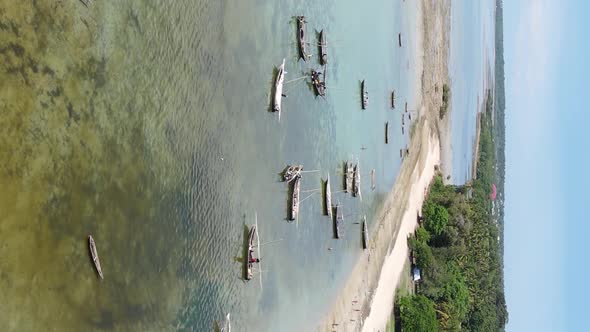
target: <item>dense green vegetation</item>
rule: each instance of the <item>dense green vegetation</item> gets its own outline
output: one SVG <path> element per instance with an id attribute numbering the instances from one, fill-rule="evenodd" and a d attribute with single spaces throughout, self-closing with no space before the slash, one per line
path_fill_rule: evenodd
<path id="1" fill-rule="evenodd" d="M 486 102 L 487 110 L 481 116 L 480 151 L 477 173 L 477 180 L 466 186 L 444 185 L 442 177 L 436 176 L 422 210 L 424 221 L 409 240 L 409 244 L 416 260 L 416 265 L 422 269 L 423 280 L 416 297 L 405 297 L 399 300 L 400 318 L 404 331 L 425 331 L 421 327 L 417 330 L 413 321 L 418 316 L 427 321 L 425 310 L 430 304 L 435 310 L 438 329 L 442 331 L 497 331 L 503 329 L 508 317 L 504 296 L 502 272 L 502 260 L 499 223 L 490 196 L 492 184 L 496 183 L 496 148 L 494 143 L 492 102 Z M 420 305 L 409 306 L 421 296 Z"/>
<path id="2" fill-rule="evenodd" d="M 450 99 L 450 88 L 448 84 L 444 84 L 443 87 L 442 101 L 442 105 L 440 108 L 440 118 L 442 119 L 448 111 Z"/>

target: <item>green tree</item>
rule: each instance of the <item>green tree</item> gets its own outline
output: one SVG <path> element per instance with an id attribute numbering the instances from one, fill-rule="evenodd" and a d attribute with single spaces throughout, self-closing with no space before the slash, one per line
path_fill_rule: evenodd
<path id="1" fill-rule="evenodd" d="M 438 326 L 434 304 L 433 302 L 423 295 L 418 295 L 414 296 L 407 296 L 400 299 L 398 304 L 399 308 L 402 331 L 407 332 L 438 331 Z"/>
<path id="2" fill-rule="evenodd" d="M 431 235 L 440 236 L 444 231 L 448 223 L 449 215 L 448 211 L 445 207 L 435 203 L 428 201 L 424 208 L 423 215 L 425 219 L 425 227 Z"/>

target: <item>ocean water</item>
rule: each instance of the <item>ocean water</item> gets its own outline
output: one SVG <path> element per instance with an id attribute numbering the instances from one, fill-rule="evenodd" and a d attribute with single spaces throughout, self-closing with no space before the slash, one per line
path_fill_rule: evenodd
<path id="1" fill-rule="evenodd" d="M 451 80 L 451 103 L 452 169 L 451 183 L 462 184 L 471 179 L 475 137 L 477 113 L 481 111 L 487 88 L 486 79 L 486 74 L 494 72 L 494 44 L 495 0 L 473 1 L 467 0 L 451 1 L 451 47 L 449 63 L 449 73 Z"/>
<path id="2" fill-rule="evenodd" d="M 411 49 L 397 46 L 397 34 L 413 39 L 416 6 L 402 1 L 374 1 L 368 4 L 354 1 L 124 1 L 18 2 L 1 0 L 0 5 L 0 235 L 0 324 L 4 331 L 50 330 L 95 331 L 208 331 L 230 311 L 235 331 L 302 331 L 312 329 L 331 306 L 361 250 L 360 216 L 366 214 L 370 224 L 396 177 L 401 161 L 398 151 L 407 145 L 409 124 L 401 134 L 401 110 L 405 101 L 413 108 L 416 57 Z M 308 42 L 316 43 L 315 30 L 325 29 L 328 37 L 327 97 L 315 98 L 305 77 L 311 68 L 319 68 L 317 47 L 311 45 L 312 58 L 305 63 L 297 58 L 295 15 L 306 15 Z M 298 222 L 286 222 L 287 188 L 277 175 L 289 163 L 302 163 L 307 171 L 302 180 L 302 203 Z M 256 216 L 263 245 L 261 271 L 248 283 L 241 279 L 245 226 L 253 224 Z M 321 214 L 320 196 L 314 191 L 329 173 L 332 181 L 333 202 L 341 202 L 344 212 L 343 240 L 333 240 L 331 222 Z M 361 161 L 363 201 L 340 193 L 343 161 L 351 158 Z M 284 57 L 286 61 L 286 83 L 281 120 L 269 110 L 273 74 Z M 89 258 L 86 236 L 94 236 L 105 279 L 99 281 Z M 360 111 L 360 82 L 365 78 L 370 98 L 368 110 Z M 389 109 L 390 90 L 396 89 L 397 110 Z M 369 172 L 376 168 L 377 188 L 371 192 Z M 384 122 L 390 123 L 390 144 L 384 145 Z"/>

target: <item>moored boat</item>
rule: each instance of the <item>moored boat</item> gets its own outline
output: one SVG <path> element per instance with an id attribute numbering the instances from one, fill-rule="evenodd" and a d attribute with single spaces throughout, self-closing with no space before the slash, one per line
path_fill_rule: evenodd
<path id="1" fill-rule="evenodd" d="M 221 332 L 231 332 L 231 325 L 230 318 L 230 314 L 229 312 L 226 316 L 224 323 L 221 326 L 219 330 Z"/>
<path id="2" fill-rule="evenodd" d="M 306 21 L 304 16 L 298 16 L 297 19 L 297 26 L 298 32 L 297 36 L 299 48 L 299 53 L 301 59 L 302 57 L 304 61 L 307 61 L 308 55 L 306 51 L 305 34 L 305 25 Z"/>
<path id="3" fill-rule="evenodd" d="M 340 223 L 343 221 L 342 212 L 338 204 L 333 206 L 332 205 L 333 213 L 333 226 L 334 236 L 336 239 L 340 239 Z"/>
<path id="4" fill-rule="evenodd" d="M 398 34 L 398 39 L 399 47 L 402 47 L 402 40 L 401 33 Z"/>
<path id="5" fill-rule="evenodd" d="M 360 172 L 360 164 L 357 159 L 357 163 L 354 167 L 353 174 L 353 190 L 352 195 L 355 197 L 360 197 L 361 193 L 360 188 L 360 179 L 361 181 Z"/>
<path id="6" fill-rule="evenodd" d="M 375 178 L 375 169 L 372 169 L 371 172 L 371 188 L 373 191 L 376 187 Z"/>
<path id="7" fill-rule="evenodd" d="M 368 92 L 366 91 L 365 80 L 362 80 L 361 83 L 361 106 L 363 110 L 365 110 L 367 106 L 368 102 Z"/>
<path id="8" fill-rule="evenodd" d="M 350 161 L 349 160 L 346 164 L 346 192 L 348 192 L 352 193 L 353 192 L 353 188 L 354 168 L 354 164 Z"/>
<path id="9" fill-rule="evenodd" d="M 395 90 L 393 90 L 391 94 L 391 108 L 394 109 L 395 109 Z"/>
<path id="10" fill-rule="evenodd" d="M 283 181 L 289 182 L 293 180 L 296 177 L 301 175 L 301 171 L 303 170 L 303 166 L 301 165 L 288 165 L 286 169 L 284 170 L 283 175 Z"/>
<path id="11" fill-rule="evenodd" d="M 362 227 L 362 234 L 363 242 L 362 240 L 363 248 L 363 249 L 367 249 L 368 247 L 368 232 L 366 222 L 366 216 L 363 216 Z"/>
<path id="12" fill-rule="evenodd" d="M 291 201 L 289 205 L 289 214 L 288 219 L 292 221 L 297 219 L 299 208 L 300 188 L 301 176 L 299 175 L 295 177 L 296 178 L 292 181 L 291 196 Z"/>
<path id="13" fill-rule="evenodd" d="M 247 280 L 251 280 L 253 276 L 253 266 L 255 258 L 253 257 L 255 244 L 257 241 L 257 229 L 256 225 L 252 225 L 249 230 L 248 235 L 248 248 L 246 260 L 246 268 L 247 266 L 245 279 Z"/>
<path id="14" fill-rule="evenodd" d="M 329 173 L 327 179 L 325 182 L 325 188 L 324 209 L 324 215 L 328 215 L 331 219 L 332 215 L 331 194 L 330 181 Z"/>
<path id="15" fill-rule="evenodd" d="M 320 64 L 323 66 L 327 64 L 327 50 L 326 35 L 322 29 L 320 32 L 320 41 L 319 45 L 320 49 Z"/>
<path id="16" fill-rule="evenodd" d="M 278 112 L 279 121 L 280 120 L 281 110 L 281 105 L 283 93 L 283 89 L 284 79 L 286 73 L 284 69 L 285 65 L 285 59 L 283 59 L 282 63 L 279 67 L 274 87 L 275 91 L 274 90 L 273 112 Z"/>
<path id="17" fill-rule="evenodd" d="M 89 247 L 90 252 L 95 268 L 101 279 L 104 279 L 103 274 L 100 263 L 94 239 L 91 235 L 88 235 Z"/>
<path id="18" fill-rule="evenodd" d="M 325 70 L 324 73 L 324 81 L 320 81 L 320 75 L 322 75 L 322 73 L 314 70 L 313 69 L 311 73 L 312 83 L 316 96 L 325 96 L 326 92 L 325 77 Z"/>
<path id="19" fill-rule="evenodd" d="M 389 138 L 389 134 L 388 123 L 389 125 L 388 120 L 385 124 L 385 144 L 388 144 Z"/>

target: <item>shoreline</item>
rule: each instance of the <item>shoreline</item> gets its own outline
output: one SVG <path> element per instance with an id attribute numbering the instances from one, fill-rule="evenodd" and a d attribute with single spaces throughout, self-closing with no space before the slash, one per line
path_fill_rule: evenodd
<path id="1" fill-rule="evenodd" d="M 329 311 L 318 325 L 317 331 L 371 331 L 384 330 L 393 310 L 395 293 L 405 261 L 408 257 L 407 235 L 415 230 L 417 222 L 417 215 L 422 205 L 426 191 L 434 175 L 435 166 L 439 165 L 446 176 L 451 152 L 448 114 L 442 121 L 439 116 L 439 108 L 442 103 L 442 84 L 449 82 L 448 67 L 450 24 L 450 0 L 434 2 L 423 0 L 418 3 L 418 18 L 416 24 L 416 53 L 419 58 L 417 62 L 417 99 L 419 107 L 418 119 L 414 121 L 409 144 L 410 153 L 403 162 L 394 185 L 376 219 L 370 230 L 370 248 L 359 257 L 347 281 Z"/>

